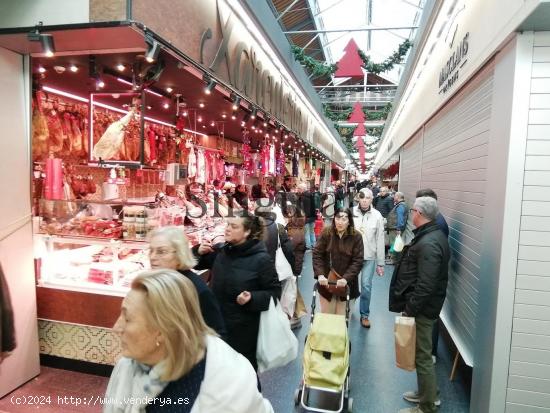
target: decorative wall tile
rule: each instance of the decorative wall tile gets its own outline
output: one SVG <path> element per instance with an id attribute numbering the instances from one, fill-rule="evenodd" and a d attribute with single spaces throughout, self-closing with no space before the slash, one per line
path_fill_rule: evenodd
<path id="1" fill-rule="evenodd" d="M 121 346 L 119 338 L 111 329 L 73 324 L 61 322 L 38 319 L 40 353 L 43 354 L 101 364 L 113 365 L 120 355 L 121 351 Z"/>

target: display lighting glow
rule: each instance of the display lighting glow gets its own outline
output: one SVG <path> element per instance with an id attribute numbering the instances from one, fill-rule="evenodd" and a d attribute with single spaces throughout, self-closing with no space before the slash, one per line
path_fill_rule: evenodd
<path id="1" fill-rule="evenodd" d="M 46 86 L 43 86 L 43 90 L 57 95 L 62 96 L 85 103 L 89 103 L 89 99 L 67 92 Z M 123 114 L 127 114 L 129 112 L 100 102 L 95 101 L 92 103 L 96 106 L 100 107 L 116 112 Z M 144 115 L 144 119 L 148 121 L 166 126 L 175 128 L 175 125 L 156 119 Z M 185 128 L 182 130 L 202 136 L 206 137 L 208 135 L 189 129 Z"/>
<path id="2" fill-rule="evenodd" d="M 199 107 L 202 108 L 206 107 L 205 106 L 205 105 L 202 101 L 200 104 L 199 102 Z"/>
<path id="3" fill-rule="evenodd" d="M 97 79 L 96 84 L 98 88 L 103 88 L 105 87 L 105 83 L 101 79 Z"/>
<path id="4" fill-rule="evenodd" d="M 215 126 L 215 122 L 213 120 L 210 124 L 210 126 L 214 127 Z"/>
<path id="5" fill-rule="evenodd" d="M 222 118 L 224 118 L 224 119 L 228 116 L 225 114 L 226 113 L 222 114 Z"/>
<path id="6" fill-rule="evenodd" d="M 167 86 L 166 90 L 168 93 L 172 93 L 173 89 L 174 88 L 168 87 Z"/>
<path id="7" fill-rule="evenodd" d="M 168 109 L 170 107 L 169 103 L 164 103 L 163 105 L 164 109 Z"/>
<path id="8" fill-rule="evenodd" d="M 229 7 L 239 18 L 250 34 L 261 47 L 271 61 L 275 63 L 279 62 L 280 59 L 276 52 L 270 46 L 269 42 L 265 41 L 265 37 L 254 21 L 250 17 L 245 9 L 239 0 L 228 0 L 227 3 Z M 301 89 L 294 78 L 286 68 L 282 65 L 278 65 L 278 69 L 283 77 L 288 83 L 290 87 L 294 90 L 302 102 L 304 106 L 308 108 L 310 113 L 318 122 L 327 134 L 336 143 L 332 133 L 313 105 L 305 95 L 301 91 Z M 335 146 L 342 155 L 345 155 L 346 153 L 339 143 L 335 145 Z"/>
<path id="9" fill-rule="evenodd" d="M 70 71 L 74 73 L 78 72 L 78 67 L 76 65 L 72 64 L 70 67 Z"/>
<path id="10" fill-rule="evenodd" d="M 38 69 L 38 72 L 41 73 L 45 73 L 46 71 L 46 69 L 42 66 L 41 65 Z"/>
<path id="11" fill-rule="evenodd" d="M 202 118 L 200 115 L 197 119 L 197 122 L 201 123 L 203 119 Z"/>
<path id="12" fill-rule="evenodd" d="M 119 63 L 116 67 L 119 72 L 123 72 L 125 69 L 126 68 L 125 65 L 120 63 L 120 65 Z"/>

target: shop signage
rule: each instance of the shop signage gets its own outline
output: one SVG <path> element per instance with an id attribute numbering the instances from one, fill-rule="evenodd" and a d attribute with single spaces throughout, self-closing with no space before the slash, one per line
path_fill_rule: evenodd
<path id="1" fill-rule="evenodd" d="M 240 27 L 235 28 L 236 23 L 241 24 L 231 10 L 225 7 L 220 7 L 220 2 L 217 2 L 217 11 L 221 29 L 221 38 L 218 43 L 216 53 L 211 62 L 205 62 L 203 52 L 209 41 L 213 41 L 207 34 L 212 28 L 205 29 L 202 36 L 200 47 L 201 64 L 205 65 L 214 73 L 220 71 L 222 62 L 227 65 L 230 84 L 255 103 L 275 117 L 287 127 L 295 131 L 305 140 L 313 142 L 313 136 L 319 134 L 314 119 L 302 110 L 302 106 L 297 100 L 293 90 L 276 69 L 271 61 L 259 47 L 252 43 L 252 38 L 245 37 Z"/>
<path id="2" fill-rule="evenodd" d="M 460 69 L 467 63 L 468 45 L 469 32 L 467 32 L 457 46 L 455 50 L 441 70 L 439 77 L 439 94 L 444 94 L 458 81 Z"/>

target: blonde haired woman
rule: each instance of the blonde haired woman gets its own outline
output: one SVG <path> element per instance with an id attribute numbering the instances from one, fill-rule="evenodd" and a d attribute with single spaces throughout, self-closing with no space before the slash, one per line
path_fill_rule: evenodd
<path id="1" fill-rule="evenodd" d="M 104 412 L 163 412 L 172 411 L 192 413 L 210 412 L 273 413 L 272 405 L 257 391 L 255 371 L 245 358 L 233 350 L 206 325 L 201 314 L 196 291 L 191 281 L 174 271 L 164 269 L 144 272 L 134 279 L 129 292 L 123 301 L 120 315 L 113 329 L 121 338 L 123 356 L 117 363 L 113 371 L 107 388 Z"/>
<path id="2" fill-rule="evenodd" d="M 218 301 L 212 291 L 200 277 L 191 270 L 198 263 L 189 246 L 189 240 L 181 228 L 175 227 L 162 227 L 152 231 L 149 236 L 150 243 L 149 250 L 149 258 L 152 269 L 161 269 L 163 268 L 175 270 L 190 280 L 196 288 L 202 315 L 207 325 L 223 338 L 227 337 L 225 325 Z"/>

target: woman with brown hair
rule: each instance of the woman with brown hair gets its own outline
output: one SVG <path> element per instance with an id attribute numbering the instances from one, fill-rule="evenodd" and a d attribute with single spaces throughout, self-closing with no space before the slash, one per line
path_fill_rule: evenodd
<path id="1" fill-rule="evenodd" d="M 280 299 L 281 285 L 274 264 L 262 240 L 264 229 L 260 218 L 249 214 L 247 210 L 237 213 L 235 217 L 228 217 L 225 233 L 225 243 L 213 245 L 207 241 L 194 247 L 192 252 L 200 258 L 196 269 L 212 269 L 211 287 L 220 304 L 227 331 L 227 342 L 237 351 L 244 355 L 257 371 L 256 349 L 261 311 L 268 310 L 271 297 Z"/>
<path id="2" fill-rule="evenodd" d="M 133 281 L 129 292 L 122 302 L 121 313 L 112 329 L 121 337 L 122 357 L 115 366 L 107 388 L 103 411 L 107 413 L 126 412 L 161 412 L 176 411 L 182 413 L 194 413 L 219 411 L 237 413 L 273 413 L 272 405 L 258 392 L 255 372 L 245 358 L 233 350 L 206 325 L 202 316 L 195 287 L 189 279 L 172 270 L 164 269 L 140 273 Z"/>
<path id="3" fill-rule="evenodd" d="M 347 284 L 350 290 L 350 300 L 359 297 L 358 277 L 363 265 L 364 247 L 361 233 L 355 230 L 352 211 L 348 208 L 336 210 L 331 226 L 324 229 L 313 250 L 313 261 L 314 277 L 318 280 L 320 287 L 319 289 L 321 312 L 343 314 L 345 310 L 345 295 L 343 293 Z M 331 271 L 335 272 L 338 276 L 337 287 L 333 294 L 328 287 L 328 278 Z"/>

